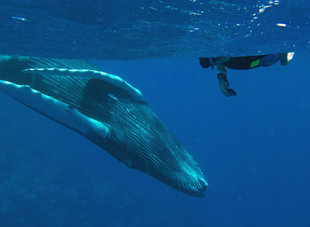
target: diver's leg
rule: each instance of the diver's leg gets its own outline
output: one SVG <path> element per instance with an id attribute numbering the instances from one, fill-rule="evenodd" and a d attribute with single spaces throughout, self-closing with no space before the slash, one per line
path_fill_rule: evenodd
<path id="1" fill-rule="evenodd" d="M 220 64 L 217 64 L 217 68 L 218 72 L 217 76 L 219 80 L 219 83 L 221 91 L 224 95 L 228 97 L 235 96 L 237 94 L 234 90 L 229 88 L 229 83 L 227 79 L 227 69 L 224 65 Z"/>

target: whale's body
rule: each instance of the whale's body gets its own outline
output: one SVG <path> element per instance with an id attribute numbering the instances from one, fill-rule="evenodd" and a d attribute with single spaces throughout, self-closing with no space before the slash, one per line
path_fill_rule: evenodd
<path id="1" fill-rule="evenodd" d="M 201 170 L 182 144 L 170 133 L 148 105 L 140 91 L 119 77 L 102 72 L 95 66 L 86 61 L 74 60 L 46 59 L 28 57 L 0 56 L 0 91 L 49 118 L 81 134 L 108 152 L 114 157 L 128 166 L 144 172 L 177 189 L 188 194 L 203 197 L 207 189 L 207 184 Z"/>

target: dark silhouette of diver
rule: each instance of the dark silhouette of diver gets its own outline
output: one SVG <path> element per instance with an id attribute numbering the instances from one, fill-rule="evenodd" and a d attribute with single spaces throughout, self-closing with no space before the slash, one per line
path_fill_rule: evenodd
<path id="1" fill-rule="evenodd" d="M 205 57 L 199 57 L 200 64 L 203 68 L 207 68 L 211 66 L 213 70 L 215 65 L 217 69 L 217 78 L 219 79 L 219 83 L 221 91 L 224 95 L 228 97 L 235 96 L 237 93 L 233 89 L 229 88 L 229 83 L 227 79 L 227 68 L 244 70 L 245 69 L 251 69 L 256 68 L 262 66 L 269 66 L 274 64 L 279 61 L 281 65 L 287 65 L 292 58 L 293 58 L 294 52 L 290 52 L 288 53 L 284 53 L 264 55 L 251 56 L 235 57 L 211 57 L 213 58 Z"/>

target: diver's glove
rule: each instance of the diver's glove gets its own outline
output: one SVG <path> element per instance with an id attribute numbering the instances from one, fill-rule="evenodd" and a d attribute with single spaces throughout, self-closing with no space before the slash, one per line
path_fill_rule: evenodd
<path id="1" fill-rule="evenodd" d="M 219 73 L 217 76 L 219 80 L 220 88 L 222 93 L 227 97 L 235 96 L 237 94 L 234 90 L 229 88 L 229 83 L 227 79 L 226 75 L 222 74 L 224 73 Z"/>

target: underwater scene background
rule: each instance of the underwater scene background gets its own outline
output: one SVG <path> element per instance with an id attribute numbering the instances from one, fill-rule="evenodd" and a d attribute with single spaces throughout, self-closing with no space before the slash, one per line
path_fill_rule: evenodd
<path id="1" fill-rule="evenodd" d="M 142 91 L 148 103 L 168 128 L 185 146 L 199 164 L 209 184 L 209 189 L 204 199 L 189 196 L 175 190 L 149 176 L 126 167 L 101 149 L 83 137 L 33 111 L 3 94 L 0 95 L 0 226 L 305 226 L 310 227 L 310 165 L 310 144 L 309 135 L 310 123 L 309 10 L 309 1 L 208 1 L 142 1 L 119 1 L 113 3 L 106 1 L 47 1 L 9 1 L 3 0 L 0 5 L 1 19 L 0 54 L 12 54 L 48 57 L 101 59 L 119 59 L 115 60 L 91 60 L 106 72 L 119 75 Z M 238 93 L 237 97 L 227 98 L 220 93 L 215 70 L 200 68 L 198 56 L 234 55 L 273 53 L 281 51 L 296 51 L 294 59 L 285 67 L 279 65 L 247 71 L 228 70 L 228 77 L 231 85 Z M 107 9 L 108 14 L 101 14 L 100 7 Z M 126 61 L 120 59 L 152 58 Z M 286 27 L 277 26 L 276 23 L 285 23 Z M 202 11 L 210 13 L 198 15 Z M 139 22 L 133 27 L 132 22 Z"/>
<path id="2" fill-rule="evenodd" d="M 309 226 L 309 193 L 310 187 L 309 120 L 310 108 L 308 55 L 296 54 L 295 58 L 286 68 L 279 65 L 248 71 L 229 71 L 230 83 L 239 94 L 235 97 L 228 99 L 220 93 L 215 71 L 201 69 L 197 59 L 168 59 L 127 61 L 101 61 L 95 62 L 107 71 L 121 75 L 141 89 L 150 105 L 172 132 L 188 149 L 199 163 L 209 183 L 209 189 L 204 199 L 188 196 L 173 189 L 144 174 L 126 167 L 83 137 L 61 126 L 1 94 L 0 98 L 2 105 L 1 111 L 0 200 L 0 226 L 199 226 Z"/>

